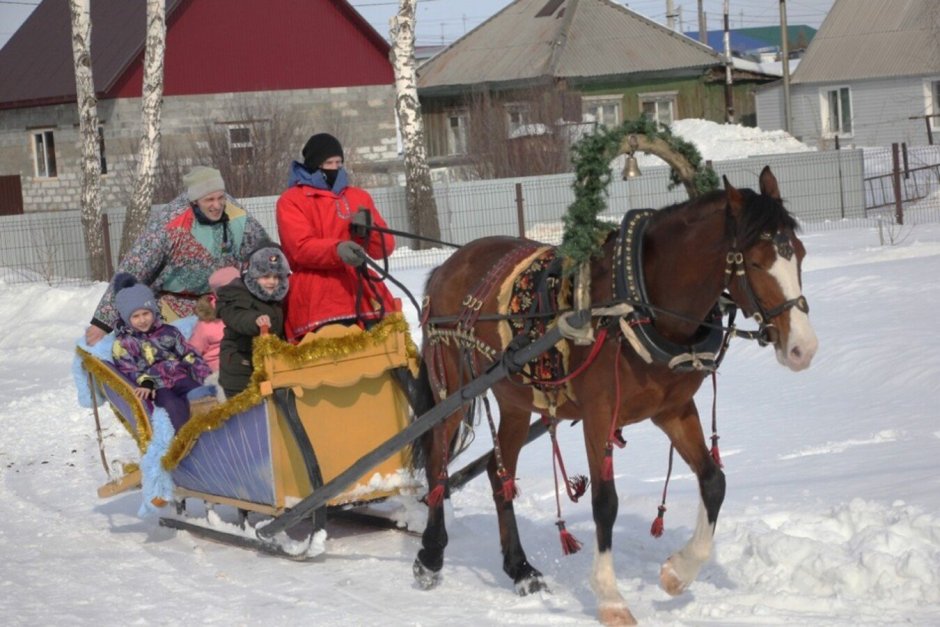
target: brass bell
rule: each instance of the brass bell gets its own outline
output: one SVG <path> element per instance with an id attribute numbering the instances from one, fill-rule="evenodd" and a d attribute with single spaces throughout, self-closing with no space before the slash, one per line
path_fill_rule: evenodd
<path id="1" fill-rule="evenodd" d="M 636 157 L 632 153 L 628 155 L 622 174 L 623 180 L 629 180 L 643 175 L 639 169 Z"/>

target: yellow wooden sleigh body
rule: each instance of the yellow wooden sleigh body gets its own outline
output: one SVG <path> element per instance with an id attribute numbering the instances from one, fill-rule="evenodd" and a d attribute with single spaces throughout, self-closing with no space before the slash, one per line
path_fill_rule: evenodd
<path id="1" fill-rule="evenodd" d="M 161 462 L 172 475 L 178 504 L 191 496 L 212 504 L 230 505 L 244 511 L 277 516 L 355 463 L 363 455 L 403 429 L 410 419 L 407 399 L 392 375 L 395 368 L 415 369 L 417 355 L 402 315 L 396 312 L 368 331 L 337 325 L 325 327 L 295 346 L 270 335 L 256 339 L 254 351 L 255 370 L 248 389 L 220 405 L 213 399 L 192 402 L 192 419 L 176 434 Z M 148 409 L 133 394 L 133 386 L 109 364 L 80 349 L 79 354 L 91 380 L 93 393 L 104 395 L 117 416 L 144 452 L 153 432 Z M 333 507 L 377 501 L 413 486 L 407 469 L 408 448 L 399 451 L 358 479 L 327 504 Z M 139 484 L 139 470 L 99 488 L 100 496 L 110 496 Z"/>

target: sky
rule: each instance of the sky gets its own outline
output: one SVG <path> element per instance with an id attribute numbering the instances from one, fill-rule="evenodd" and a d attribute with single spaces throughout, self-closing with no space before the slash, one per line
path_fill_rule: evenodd
<path id="1" fill-rule="evenodd" d="M 509 4 L 511 0 L 418 0 L 416 20 L 417 24 L 416 45 L 438 45 L 452 42 Z M 729 18 L 731 27 L 779 25 L 779 2 L 775 0 L 730 0 Z M 788 23 L 792 25 L 801 24 L 818 27 L 835 0 L 786 0 Z M 39 0 L 0 0 L 0 48 L 8 40 L 37 4 Z M 368 20 L 379 33 L 388 38 L 388 19 L 397 12 L 398 2 L 394 0 L 351 0 L 351 4 Z M 660 23 L 666 23 L 666 0 L 631 0 L 622 4 Z M 674 11 L 680 13 L 685 32 L 698 30 L 697 0 L 673 0 Z M 720 29 L 722 25 L 723 0 L 703 0 L 709 30 Z"/>
<path id="2" fill-rule="evenodd" d="M 940 339 L 932 313 L 940 309 L 940 223 L 920 221 L 917 207 L 909 207 L 907 227 L 880 230 L 870 223 L 803 224 L 803 290 L 820 346 L 811 368 L 796 374 L 777 364 L 771 349 L 735 339 L 718 375 L 718 427 L 728 489 L 718 522 L 713 555 L 684 595 L 673 598 L 658 588 L 659 565 L 691 537 L 699 501 L 693 476 L 680 460 L 671 478 L 664 535 L 655 540 L 648 531 L 660 499 L 668 454 L 666 438 L 647 421 L 624 430 L 628 445 L 615 453 L 614 470 L 620 505 L 613 536 L 613 560 L 619 588 L 642 625 L 759 625 L 940 625 L 940 360 Z M 293 562 L 214 543 L 158 526 L 154 517 L 138 518 L 139 492 L 98 500 L 96 490 L 104 481 L 91 410 L 79 408 L 70 372 L 73 350 L 105 285 L 51 286 L 44 283 L 10 284 L 0 278 L 0 587 L 0 612 L 4 625 L 241 625 L 260 624 L 432 626 L 594 625 L 597 608 L 588 580 L 592 560 L 593 524 L 589 501 L 563 504 L 567 528 L 587 546 L 581 552 L 564 558 L 557 539 L 550 441 L 540 439 L 523 449 L 517 474 L 521 493 L 515 505 L 522 540 L 532 563 L 543 571 L 552 593 L 518 598 L 501 568 L 496 521 L 488 483 L 480 477 L 455 493 L 447 506 L 449 544 L 439 589 L 416 590 L 410 571 L 420 540 L 413 534 L 330 521 L 322 555 L 310 562 Z M 706 159 L 717 159 L 735 127 L 688 123 L 677 133 L 695 143 Z M 136 448 L 108 408 L 100 414 L 108 460 L 135 461 Z M 586 469 L 579 428 L 559 429 L 567 470 L 574 475 Z M 429 267 L 395 272 L 418 297 Z M 420 508 L 411 496 L 391 502 L 420 530 Z M 487 427 L 479 426 L 477 439 L 458 465 L 488 449 Z M 695 397 L 706 427 L 712 399 L 710 384 Z M 418 340 L 417 313 L 405 305 L 413 336 Z M 783 145 L 777 133 L 768 135 L 767 153 Z M 782 196 L 787 197 L 788 181 L 780 180 Z M 750 128 L 749 145 L 761 141 Z M 732 183 L 756 187 L 756 180 Z"/>

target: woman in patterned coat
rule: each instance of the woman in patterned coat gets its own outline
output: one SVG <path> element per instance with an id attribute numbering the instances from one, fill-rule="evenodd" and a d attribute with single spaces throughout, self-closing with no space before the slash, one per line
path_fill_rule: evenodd
<path id="1" fill-rule="evenodd" d="M 218 170 L 198 165 L 182 178 L 188 190 L 151 219 L 131 249 L 121 261 L 117 271 L 133 274 L 142 283 L 152 288 L 159 300 L 161 314 L 168 321 L 193 314 L 198 297 L 210 292 L 208 278 L 216 269 L 226 266 L 243 267 L 249 253 L 269 238 L 261 224 L 225 194 L 223 180 Z M 93 345 L 112 330 L 119 317 L 114 305 L 114 292 L 110 285 L 99 303 L 85 335 L 86 343 Z"/>

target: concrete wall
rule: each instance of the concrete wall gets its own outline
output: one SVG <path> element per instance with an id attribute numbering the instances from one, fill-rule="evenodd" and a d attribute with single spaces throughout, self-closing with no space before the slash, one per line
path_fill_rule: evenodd
<path id="1" fill-rule="evenodd" d="M 360 87 L 176 97 L 165 98 L 162 115 L 162 155 L 167 159 L 185 153 L 188 146 L 204 137 L 207 125 L 244 120 L 245 111 L 257 109 L 260 117 L 274 113 L 297 116 L 300 140 L 297 145 L 282 147 L 293 158 L 298 157 L 304 140 L 311 133 L 325 131 L 336 133 L 343 142 L 349 167 L 365 185 L 388 185 L 401 167 L 398 157 L 394 105 L 394 89 L 392 84 Z M 25 212 L 68 210 L 78 208 L 81 182 L 79 129 L 76 104 L 0 111 L 0 175 L 20 175 Z M 134 156 L 141 131 L 139 99 L 104 100 L 98 103 L 98 116 L 103 125 L 108 173 L 102 177 L 102 206 L 106 208 L 126 205 L 129 201 L 134 173 Z M 35 177 L 33 133 L 47 128 L 54 131 L 57 177 Z"/>

